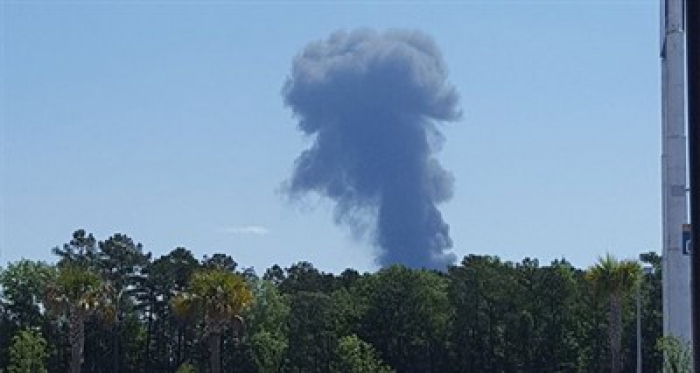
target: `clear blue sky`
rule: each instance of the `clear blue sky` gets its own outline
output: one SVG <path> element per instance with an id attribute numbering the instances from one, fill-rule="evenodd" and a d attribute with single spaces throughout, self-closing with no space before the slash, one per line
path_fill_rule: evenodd
<path id="1" fill-rule="evenodd" d="M 278 189 L 291 174 L 294 159 L 310 142 L 299 133 L 290 111 L 284 107 L 280 92 L 294 57 L 307 43 L 325 38 L 331 31 L 361 27 L 419 29 L 435 37 L 449 69 L 449 78 L 462 96 L 463 119 L 442 127 L 447 141 L 438 159 L 456 178 L 454 198 L 440 208 L 449 224 L 458 258 L 471 253 L 494 254 L 513 261 L 531 256 L 546 262 L 563 256 L 578 266 L 587 266 L 605 252 L 632 258 L 642 251 L 660 250 L 660 89 L 658 1 L 516 1 L 386 2 L 352 1 L 329 4 L 315 1 L 236 2 L 232 1 L 5 1 L 2 7 L 2 81 L 0 266 L 23 257 L 53 260 L 49 249 L 68 241 L 74 229 L 83 228 L 103 239 L 116 232 L 128 234 L 158 256 L 183 245 L 199 256 L 221 251 L 260 272 L 275 263 L 285 266 L 304 259 L 327 271 L 339 271 L 347 267 L 373 271 L 373 248 L 332 223 L 332 204 L 313 199 L 304 205 L 289 203 Z"/>

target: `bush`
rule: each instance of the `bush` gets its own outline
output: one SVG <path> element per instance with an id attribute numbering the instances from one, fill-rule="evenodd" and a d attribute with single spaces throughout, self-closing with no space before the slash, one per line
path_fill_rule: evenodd
<path id="1" fill-rule="evenodd" d="M 659 351 L 663 353 L 664 357 L 664 373 L 692 373 L 692 362 L 690 348 L 689 344 L 685 344 L 677 338 L 669 336 L 658 339 L 656 347 Z"/>

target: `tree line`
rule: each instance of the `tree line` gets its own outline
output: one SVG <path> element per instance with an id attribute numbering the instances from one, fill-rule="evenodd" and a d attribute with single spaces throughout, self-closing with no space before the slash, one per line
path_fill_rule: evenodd
<path id="1" fill-rule="evenodd" d="M 661 257 L 653 252 L 643 255 L 641 260 L 655 271 L 643 274 L 639 263 L 605 257 L 595 266 L 584 271 L 561 259 L 545 265 L 530 257 L 516 263 L 485 255 L 470 255 L 444 272 L 392 266 L 370 274 L 348 269 L 339 274 L 326 273 L 303 261 L 284 268 L 276 264 L 262 273 L 240 267 L 233 257 L 219 252 L 199 259 L 182 246 L 156 258 L 128 235 L 116 234 L 100 242 L 84 230 L 77 230 L 67 244 L 54 248 L 55 264 L 25 259 L 8 264 L 0 272 L 0 369 L 7 372 L 215 372 L 424 372 L 636 372 L 636 316 L 634 302 L 639 293 L 642 304 L 643 369 L 652 372 L 663 371 L 663 348 L 672 342 L 662 338 Z"/>

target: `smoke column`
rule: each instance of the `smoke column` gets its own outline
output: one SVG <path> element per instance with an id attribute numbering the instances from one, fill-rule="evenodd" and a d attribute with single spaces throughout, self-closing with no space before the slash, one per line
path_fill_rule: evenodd
<path id="1" fill-rule="evenodd" d="M 417 268 L 421 267 L 442 269 L 455 261 L 455 255 L 448 252 L 452 245 L 448 227 L 436 205 L 451 198 L 453 178 L 432 156 L 440 147 L 442 136 L 436 126 L 437 122 L 459 120 L 460 114 L 458 93 L 446 80 L 446 68 L 439 49 L 430 37 L 418 31 L 391 31 L 357 30 L 352 32 L 338 31 L 326 40 L 309 44 L 293 61 L 292 71 L 283 88 L 284 103 L 294 112 L 300 130 L 314 138 L 313 145 L 296 159 L 294 171 L 288 185 L 289 195 L 296 196 L 308 192 L 315 192 L 336 201 L 336 221 L 361 230 L 363 221 L 371 221 L 373 243 L 380 248 L 379 263 L 384 266 L 398 263 Z"/>

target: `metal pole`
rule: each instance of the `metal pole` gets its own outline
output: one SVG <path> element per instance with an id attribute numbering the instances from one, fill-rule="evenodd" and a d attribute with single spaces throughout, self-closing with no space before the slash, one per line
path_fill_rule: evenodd
<path id="1" fill-rule="evenodd" d="M 664 335 L 678 338 L 684 346 L 692 342 L 691 282 L 691 258 L 683 249 L 683 226 L 688 223 L 687 176 L 686 98 L 684 4 L 684 0 L 661 0 L 662 10 L 662 42 L 661 46 L 662 68 L 662 206 L 663 236 L 663 303 Z"/>
<path id="2" fill-rule="evenodd" d="M 685 1 L 686 13 L 686 33 L 687 69 L 688 129 L 690 196 L 692 235 L 691 241 L 695 249 L 692 254 L 692 297 L 693 305 L 692 309 L 693 329 L 693 351 L 694 371 L 700 372 L 700 256 L 698 252 L 700 245 L 695 244 L 700 238 L 700 84 L 700 1 L 696 0 Z"/>

